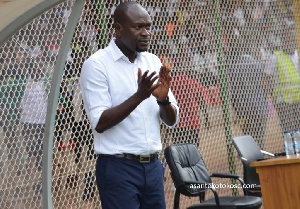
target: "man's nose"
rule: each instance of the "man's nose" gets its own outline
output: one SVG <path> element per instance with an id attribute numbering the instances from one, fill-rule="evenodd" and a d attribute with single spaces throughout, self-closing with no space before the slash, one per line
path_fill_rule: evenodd
<path id="1" fill-rule="evenodd" d="M 152 34 L 151 29 L 144 28 L 142 31 L 142 35 L 147 36 Z"/>

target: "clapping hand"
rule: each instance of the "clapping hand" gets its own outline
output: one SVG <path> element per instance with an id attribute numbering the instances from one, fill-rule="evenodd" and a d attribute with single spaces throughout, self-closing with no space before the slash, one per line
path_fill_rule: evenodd
<path id="1" fill-rule="evenodd" d="M 171 82 L 170 69 L 163 65 L 160 70 L 158 81 L 159 86 L 156 88 L 155 89 L 152 93 L 153 96 L 156 97 L 157 100 L 164 101 L 166 98 L 168 94 L 169 88 L 171 84 Z"/>
<path id="2" fill-rule="evenodd" d="M 143 100 L 147 98 L 152 94 L 156 99 L 161 101 L 165 100 L 168 94 L 171 79 L 170 75 L 170 71 L 166 66 L 162 66 L 160 70 L 160 71 L 159 75 L 156 75 L 156 71 L 153 72 L 149 75 L 148 76 L 149 70 L 146 70 L 143 75 L 141 69 L 139 69 L 138 74 L 138 89 L 137 93 L 142 100 Z M 158 82 L 156 84 L 155 82 L 158 78 Z"/>

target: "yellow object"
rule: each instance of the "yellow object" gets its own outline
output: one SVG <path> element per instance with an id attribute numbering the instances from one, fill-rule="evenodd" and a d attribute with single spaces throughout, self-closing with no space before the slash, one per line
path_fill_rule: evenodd
<path id="1" fill-rule="evenodd" d="M 295 103 L 300 102 L 300 81 L 296 71 L 296 69 L 293 63 L 289 57 L 281 50 L 280 51 L 276 51 L 274 52 L 277 58 L 278 67 L 279 83 L 277 86 L 275 92 L 274 90 L 275 95 L 280 94 L 282 95 L 283 99 L 284 102 L 289 103 Z"/>

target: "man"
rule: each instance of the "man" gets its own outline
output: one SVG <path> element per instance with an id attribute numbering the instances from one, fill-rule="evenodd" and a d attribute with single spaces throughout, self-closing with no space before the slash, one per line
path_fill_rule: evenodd
<path id="1" fill-rule="evenodd" d="M 163 180 L 163 170 L 162 165 L 158 158 L 158 154 L 162 148 L 160 136 L 160 117 L 167 126 L 172 127 L 177 124 L 179 111 L 175 98 L 169 89 L 170 85 L 170 74 L 169 69 L 162 65 L 158 57 L 147 52 L 150 44 L 151 33 L 150 29 L 152 22 L 150 17 L 146 10 L 138 3 L 129 1 L 119 4 L 114 13 L 114 21 L 115 37 L 105 49 L 101 49 L 84 62 L 80 79 L 80 86 L 85 110 L 93 130 L 95 153 L 99 155 L 96 166 L 96 174 L 97 184 L 103 209 L 121 209 L 125 208 L 132 209 L 138 208 L 145 209 L 166 209 L 165 202 Z M 160 75 L 155 75 L 158 70 Z"/>
<path id="2" fill-rule="evenodd" d="M 173 133 L 173 139 L 172 139 L 174 143 L 195 143 L 198 147 L 200 143 L 200 137 L 199 133 L 200 129 L 200 118 L 199 109 L 203 114 L 205 123 L 205 127 L 208 128 L 208 116 L 207 107 L 202 94 L 203 86 L 196 80 L 191 78 L 184 72 L 177 72 L 174 68 L 173 72 L 171 89 L 175 96 L 177 100 L 180 107 L 181 119 Z"/>
<path id="3" fill-rule="evenodd" d="M 270 89 L 272 90 L 272 94 L 281 127 L 283 132 L 287 130 L 291 131 L 295 129 L 299 129 L 300 125 L 299 113 L 300 109 L 300 78 L 299 71 L 298 54 L 297 50 L 292 49 L 287 46 L 281 46 L 278 44 L 274 46 L 274 50 L 273 54 L 268 61 L 268 69 L 267 73 L 269 78 Z"/>
<path id="4" fill-rule="evenodd" d="M 228 75 L 230 87 L 231 98 L 233 106 L 238 117 L 242 122 L 241 126 L 243 134 L 247 134 L 252 136 L 260 147 L 263 150 L 265 141 L 264 138 L 265 134 L 268 115 L 267 102 L 267 93 L 265 84 L 267 76 L 265 72 L 265 67 L 263 63 L 255 56 L 256 54 L 251 44 L 248 46 L 249 52 L 242 52 L 238 49 L 235 49 L 239 56 L 235 56 L 235 62 L 232 66 L 228 71 Z"/>

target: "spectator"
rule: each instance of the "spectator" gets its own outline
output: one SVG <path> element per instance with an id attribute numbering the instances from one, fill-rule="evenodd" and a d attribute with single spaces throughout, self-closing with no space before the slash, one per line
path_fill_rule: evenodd
<path id="1" fill-rule="evenodd" d="M 189 77 L 187 73 L 181 72 L 177 72 L 177 69 L 172 69 L 172 81 L 171 88 L 174 95 L 177 99 L 179 105 L 181 109 L 181 114 L 179 123 L 176 127 L 173 133 L 173 143 L 195 143 L 198 147 L 200 143 L 200 138 L 199 134 L 200 130 L 200 118 L 199 111 L 202 111 L 203 113 L 205 123 L 205 127 L 208 128 L 209 126 L 207 107 L 205 102 L 203 98 L 202 92 L 203 86 L 196 80 Z"/>
<path id="2" fill-rule="evenodd" d="M 22 52 L 19 52 L 14 54 L 15 59 L 12 59 L 12 63 L 10 66 L 10 70 L 5 71 L 7 72 L 2 81 L 0 101 L 3 113 L 2 117 L 2 121 L 3 130 L 6 136 L 5 141 L 7 140 L 8 156 L 10 159 L 13 157 L 13 153 L 18 153 L 18 146 L 17 144 L 18 140 L 15 140 L 16 136 L 17 126 L 18 126 L 20 117 L 19 112 L 19 108 L 20 102 L 23 96 L 26 84 L 25 70 L 28 68 L 25 56 Z"/>
<path id="3" fill-rule="evenodd" d="M 56 120 L 54 136 L 56 138 L 56 142 L 61 143 L 63 142 L 64 131 L 68 130 L 71 126 L 73 121 L 74 121 L 73 115 L 73 111 L 72 98 L 67 88 L 67 82 L 68 81 L 64 80 L 61 82 L 61 86 L 60 88 L 58 105 L 56 113 Z"/>
<path id="4" fill-rule="evenodd" d="M 168 38 L 174 38 L 175 31 L 179 28 L 179 24 L 178 26 L 176 19 L 175 21 L 176 17 L 176 15 L 171 15 L 173 16 L 169 16 L 168 19 L 168 20 L 165 27 L 167 35 L 168 36 L 170 37 Z"/>
<path id="5" fill-rule="evenodd" d="M 27 153 L 29 157 L 35 157 L 36 163 L 36 168 L 41 172 L 42 164 L 43 138 L 44 134 L 45 122 L 47 107 L 47 91 L 48 89 L 47 84 L 47 80 L 46 76 L 42 72 L 43 70 L 36 64 L 31 64 L 29 67 L 30 71 L 26 83 L 26 88 L 22 99 L 20 105 L 20 120 L 22 127 L 22 134 L 26 148 Z"/>
<path id="6" fill-rule="evenodd" d="M 75 163 L 77 163 L 79 168 L 83 167 L 82 163 L 84 160 L 84 162 L 95 159 L 96 155 L 94 154 L 92 129 L 91 128 L 88 120 L 85 113 L 84 113 L 79 121 L 74 121 L 73 125 L 72 126 L 72 132 L 71 139 L 75 141 L 75 146 L 74 151 L 76 156 L 75 159 Z M 82 198 L 83 200 L 87 200 L 94 197 L 96 189 L 94 183 L 96 179 L 94 173 L 91 171 L 85 171 L 84 176 L 84 192 Z M 87 150 L 86 155 L 83 155 L 85 148 L 87 148 Z M 83 156 L 87 156 L 84 159 Z"/>
<path id="7" fill-rule="evenodd" d="M 268 115 L 267 104 L 267 98 L 266 83 L 265 83 L 267 76 L 265 72 L 265 65 L 260 61 L 259 61 L 255 51 L 250 50 L 252 46 L 250 43 L 250 47 L 246 47 L 246 51 L 242 52 L 238 47 L 236 50 L 237 56 L 234 56 L 235 62 L 228 70 L 228 75 L 230 91 L 231 100 L 235 111 L 237 115 L 240 120 L 243 134 L 247 134 L 251 135 L 263 150 L 265 142 L 264 136 L 265 137 L 267 119 Z"/>
<path id="8" fill-rule="evenodd" d="M 275 106 L 279 119 L 281 125 L 282 131 L 289 130 L 299 129 L 300 125 L 299 115 L 300 107 L 300 80 L 299 71 L 298 54 L 297 50 L 290 50 L 286 45 L 282 51 L 280 44 L 274 47 L 273 54 L 268 61 L 268 74 L 270 89 L 272 89 L 272 93 Z"/>

